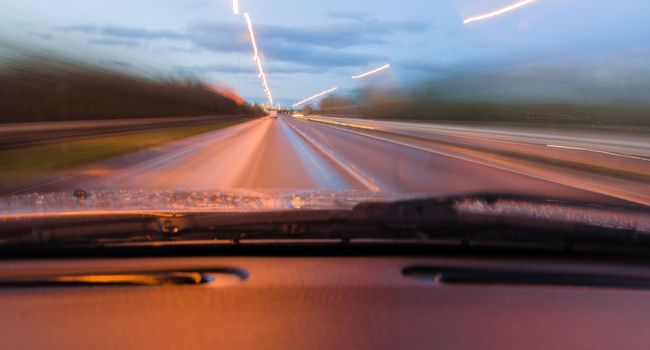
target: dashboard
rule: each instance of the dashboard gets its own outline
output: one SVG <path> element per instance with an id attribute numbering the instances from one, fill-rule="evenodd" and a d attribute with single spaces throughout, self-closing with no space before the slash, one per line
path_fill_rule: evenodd
<path id="1" fill-rule="evenodd" d="M 366 257 L 331 256 L 327 257 L 201 257 L 58 259 L 24 259 L 0 261 L 0 349 L 13 349 L 378 349 L 643 349 L 650 343 L 650 283 L 650 264 L 638 261 L 549 260 L 539 257 Z M 145 276 L 185 276 L 193 272 L 202 278 L 193 280 L 148 278 L 145 283 L 132 283 L 130 279 Z"/>

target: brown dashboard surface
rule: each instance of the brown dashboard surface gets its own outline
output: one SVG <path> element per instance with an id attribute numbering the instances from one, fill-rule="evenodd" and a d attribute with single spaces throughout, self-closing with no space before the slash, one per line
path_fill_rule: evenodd
<path id="1" fill-rule="evenodd" d="M 408 266 L 511 267 L 526 271 L 562 271 L 628 273 L 650 276 L 650 266 L 518 260 L 443 258 L 360 258 L 338 257 L 312 258 L 155 258 L 56 260 L 21 260 L 0 262 L 0 278 L 9 279 L 39 276 L 128 274 L 158 271 L 201 271 L 215 274 L 212 282 L 193 285 L 132 286 L 125 285 L 97 286 L 0 286 L 0 349 L 6 349 L 420 349 L 647 349 L 650 345 L 650 289 L 484 284 L 448 284 L 403 275 L 403 269 Z"/>

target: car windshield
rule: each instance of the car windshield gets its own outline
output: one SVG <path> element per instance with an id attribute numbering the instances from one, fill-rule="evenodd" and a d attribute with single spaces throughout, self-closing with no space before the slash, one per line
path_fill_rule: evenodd
<path id="1" fill-rule="evenodd" d="M 137 211 L 186 211 L 233 212 L 351 208 L 357 204 L 485 193 L 602 205 L 650 207 L 650 3 L 646 0 L 597 1 L 589 0 L 414 0 L 405 2 L 376 0 L 289 1 L 215 0 L 0 0 L 0 215 Z"/>

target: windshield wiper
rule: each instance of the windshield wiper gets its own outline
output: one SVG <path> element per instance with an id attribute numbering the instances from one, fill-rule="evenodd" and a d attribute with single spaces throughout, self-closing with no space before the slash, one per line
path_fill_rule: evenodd
<path id="1" fill-rule="evenodd" d="M 135 213 L 100 215 L 88 214 L 73 216 L 42 216 L 27 220 L 18 217 L 4 220 L 1 243 L 8 247 L 24 246 L 57 247 L 64 246 L 87 247 L 200 244 L 217 245 L 332 244 L 404 244 L 431 245 L 443 242 L 467 247 L 480 245 L 555 246 L 565 249 L 578 244 L 650 247 L 650 213 L 647 208 L 628 206 L 606 206 L 533 197 L 492 194 L 476 194 L 465 196 L 417 199 L 394 202 L 360 203 L 351 210 L 295 210 L 260 212 L 172 213 Z"/>

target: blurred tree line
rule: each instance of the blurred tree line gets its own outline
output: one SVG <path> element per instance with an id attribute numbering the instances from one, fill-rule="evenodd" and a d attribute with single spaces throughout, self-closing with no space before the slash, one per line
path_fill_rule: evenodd
<path id="1" fill-rule="evenodd" d="M 573 102 L 561 101 L 533 101 L 513 98 L 509 101 L 468 100 L 444 98 L 434 91 L 421 88 L 403 89 L 376 88 L 366 87 L 349 96 L 340 96 L 332 95 L 322 99 L 319 105 L 318 113 L 329 115 L 341 115 L 386 119 L 425 120 L 452 122 L 477 122 L 528 123 L 544 125 L 565 125 L 569 124 L 584 125 L 642 126 L 650 126 L 650 105 L 635 103 L 604 103 L 577 101 Z"/>
<path id="2" fill-rule="evenodd" d="M 143 77 L 88 65 L 81 63 L 45 57 L 31 57 L 4 63 L 0 68 L 0 122 L 17 122 L 151 117 L 211 115 L 242 114 L 257 114 L 259 111 L 236 99 L 223 96 L 197 80 L 156 79 Z"/>

